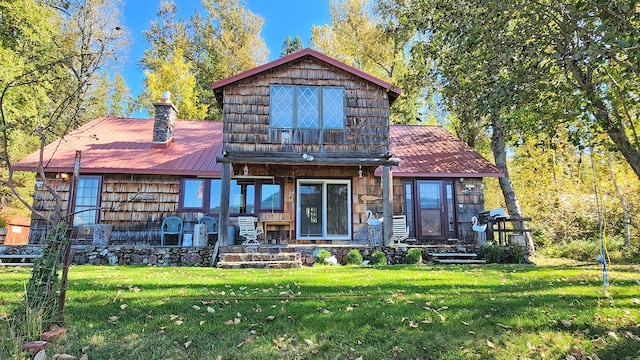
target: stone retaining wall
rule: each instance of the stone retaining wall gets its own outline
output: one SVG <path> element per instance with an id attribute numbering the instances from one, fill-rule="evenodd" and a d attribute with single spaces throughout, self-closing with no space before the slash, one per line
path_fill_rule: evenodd
<path id="1" fill-rule="evenodd" d="M 199 247 L 167 247 L 110 245 L 112 246 L 74 245 L 72 249 L 72 263 L 78 265 L 88 264 L 97 265 L 128 265 L 151 266 L 187 266 L 202 267 L 211 266 L 213 246 Z M 376 248 L 361 246 L 346 247 L 300 246 L 291 245 L 293 252 L 301 253 L 304 266 L 312 266 L 315 262 L 315 254 L 320 249 L 325 249 L 335 256 L 339 264 L 346 264 L 346 255 L 352 249 L 358 249 L 363 256 L 364 260 L 371 260 L 372 253 L 380 248 L 385 254 L 389 265 L 405 263 L 405 257 L 409 247 L 405 246 Z M 34 246 L 6 247 L 0 247 L 0 253 L 5 252 L 29 254 L 33 253 L 38 254 L 42 253 L 42 249 Z M 468 248 L 462 247 L 450 247 L 449 252 L 472 252 L 476 250 L 472 247 Z M 423 252 L 423 259 L 427 261 L 427 254 L 433 251 L 433 249 L 422 248 Z M 220 247 L 220 253 L 225 252 L 225 247 Z M 437 251 L 443 251 L 442 247 Z"/>

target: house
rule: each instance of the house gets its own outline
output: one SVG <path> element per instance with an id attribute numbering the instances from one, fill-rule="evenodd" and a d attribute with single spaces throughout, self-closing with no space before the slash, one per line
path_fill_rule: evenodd
<path id="1" fill-rule="evenodd" d="M 80 170 L 73 209 L 78 243 L 92 238 L 94 224 L 105 224 L 111 227 L 110 244 L 159 245 L 163 218 L 174 215 L 183 218 L 185 234 L 191 231 L 203 215 L 217 217 L 219 224 L 218 240 L 220 245 L 238 244 L 237 217 L 251 216 L 264 231 L 260 242 L 302 245 L 349 245 L 369 243 L 367 210 L 389 225 L 394 215 L 405 214 L 411 237 L 419 244 L 441 244 L 453 239 L 464 242 L 473 241 L 470 218 L 483 210 L 482 178 L 502 176 L 498 169 L 442 127 L 389 125 L 389 109 L 402 92 L 390 84 L 310 49 L 305 49 L 213 84 L 212 88 L 223 115 L 222 122 L 177 120 L 179 113 L 167 95 L 157 103 L 155 119 L 98 118 L 46 147 L 44 152 L 46 180 L 62 195 L 66 209 L 75 157 L 79 156 Z M 53 198 L 42 182 L 37 182 L 33 207 L 46 215 L 52 208 Z M 40 243 L 46 231 L 47 221 L 33 214 L 29 242 Z M 35 171 L 39 156 L 37 152 L 14 164 L 15 170 Z M 383 226 L 383 245 L 391 245 L 392 226 Z"/>

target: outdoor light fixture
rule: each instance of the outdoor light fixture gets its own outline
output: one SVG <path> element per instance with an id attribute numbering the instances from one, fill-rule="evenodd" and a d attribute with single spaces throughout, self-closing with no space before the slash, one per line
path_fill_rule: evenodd
<path id="1" fill-rule="evenodd" d="M 249 172 L 248 166 L 249 165 L 245 164 L 243 170 L 243 174 L 244 176 L 248 176 Z"/>
<path id="2" fill-rule="evenodd" d="M 358 179 L 362 179 L 363 177 L 363 173 L 362 168 L 363 167 L 359 166 L 358 175 Z"/>

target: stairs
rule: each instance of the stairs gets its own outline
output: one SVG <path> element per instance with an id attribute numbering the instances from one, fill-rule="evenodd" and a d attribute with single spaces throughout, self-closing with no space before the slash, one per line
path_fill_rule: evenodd
<path id="1" fill-rule="evenodd" d="M 431 259 L 434 263 L 445 264 L 484 264 L 487 262 L 482 259 L 478 259 L 478 255 L 475 253 L 446 253 L 430 253 L 428 254 Z"/>
<path id="2" fill-rule="evenodd" d="M 298 268 L 302 267 L 302 261 L 301 254 L 296 252 L 292 248 L 273 246 L 228 246 L 226 247 L 220 247 L 220 253 L 217 267 L 229 269 L 250 268 Z"/>

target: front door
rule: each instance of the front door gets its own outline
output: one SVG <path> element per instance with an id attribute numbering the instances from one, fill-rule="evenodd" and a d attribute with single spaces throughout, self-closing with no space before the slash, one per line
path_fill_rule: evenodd
<path id="1" fill-rule="evenodd" d="M 411 220 L 415 225 L 412 231 L 417 239 L 422 240 L 440 240 L 456 237 L 455 214 L 453 187 L 453 181 L 449 180 L 416 180 L 413 184 L 409 183 L 405 183 L 405 192 L 406 212 L 408 217 L 414 214 Z M 407 195 L 408 190 L 415 190 L 415 196 Z"/>

